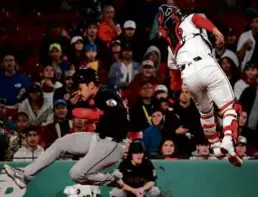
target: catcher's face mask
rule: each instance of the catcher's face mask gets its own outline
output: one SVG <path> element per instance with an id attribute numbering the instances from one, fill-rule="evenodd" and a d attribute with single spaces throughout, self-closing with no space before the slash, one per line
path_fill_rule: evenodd
<path id="1" fill-rule="evenodd" d="M 159 25 L 159 30 L 162 36 L 165 37 L 167 36 L 170 31 L 169 32 L 170 27 L 174 25 L 174 24 L 180 20 L 180 16 L 181 16 L 179 8 L 175 6 L 171 6 L 163 4 L 159 8 L 159 12 L 157 17 L 158 27 Z"/>

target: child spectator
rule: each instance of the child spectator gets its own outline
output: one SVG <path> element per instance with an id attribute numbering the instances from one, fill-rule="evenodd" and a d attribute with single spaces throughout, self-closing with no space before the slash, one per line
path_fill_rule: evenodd
<path id="1" fill-rule="evenodd" d="M 29 162 L 33 161 L 38 157 L 44 152 L 44 149 L 40 146 L 38 145 L 39 137 L 37 132 L 35 128 L 31 127 L 29 127 L 25 129 L 26 142 L 26 146 L 23 146 L 14 154 L 13 161 L 18 162 L 16 161 L 23 162 Z"/>
<path id="2" fill-rule="evenodd" d="M 135 141 L 130 144 L 128 157 L 120 163 L 118 169 L 118 173 L 121 173 L 123 182 L 124 182 L 122 189 L 114 188 L 110 193 L 110 197 L 122 197 L 126 196 L 131 197 L 136 196 L 157 197 L 161 194 L 159 188 L 155 187 L 155 183 L 156 177 L 155 169 L 151 161 L 144 156 L 144 148 L 141 142 Z"/>
<path id="3" fill-rule="evenodd" d="M 201 139 L 197 142 L 196 149 L 192 154 L 191 160 L 213 160 L 217 158 L 211 154 L 210 155 L 209 143 L 207 139 L 203 138 L 204 139 Z"/>
<path id="4" fill-rule="evenodd" d="M 123 88 L 128 87 L 129 83 L 133 80 L 136 74 L 138 74 L 140 68 L 140 64 L 132 60 L 132 57 L 133 55 L 131 46 L 127 45 L 122 47 L 121 60 L 122 61 L 118 61 L 113 64 L 112 64 L 109 75 L 111 85 L 112 84 L 117 84 L 115 85 L 119 88 Z"/>
<path id="5" fill-rule="evenodd" d="M 148 127 L 148 128 L 144 130 L 143 139 L 143 140 L 146 150 L 149 154 L 150 155 L 154 155 L 158 152 L 162 137 L 162 130 L 164 126 L 164 116 L 163 112 L 160 109 L 156 108 L 158 109 L 154 109 L 152 113 L 151 118 L 152 125 Z"/>
<path id="6" fill-rule="evenodd" d="M 84 46 L 85 58 L 85 59 L 81 64 L 79 68 L 80 69 L 82 69 L 91 68 L 97 71 L 98 71 L 99 66 L 99 62 L 96 60 L 97 52 L 97 48 L 95 44 L 88 44 Z"/>
<path id="7" fill-rule="evenodd" d="M 43 126 L 47 124 L 52 121 L 53 118 L 52 105 L 49 100 L 43 97 L 43 94 L 41 89 L 39 85 L 35 84 L 28 90 L 28 96 L 19 106 L 19 112 L 24 112 L 28 115 L 29 119 L 28 121 L 30 125 L 37 126 Z"/>
<path id="8" fill-rule="evenodd" d="M 246 155 L 247 147 L 247 139 L 243 136 L 239 136 L 238 138 L 238 142 L 235 148 L 237 154 L 244 160 L 249 160 L 250 158 L 250 157 Z"/>
<path id="9" fill-rule="evenodd" d="M 43 94 L 44 98 L 48 100 L 51 104 L 53 100 L 54 92 L 55 90 L 62 87 L 63 85 L 58 81 L 57 81 L 55 76 L 54 69 L 52 66 L 48 65 L 46 65 L 43 69 L 41 76 L 41 80 L 40 84 Z"/>
<path id="10" fill-rule="evenodd" d="M 28 123 L 28 116 L 27 114 L 23 112 L 19 112 L 15 120 L 16 126 L 16 131 L 12 131 L 14 132 L 9 136 L 9 143 L 5 158 L 6 161 L 11 161 L 15 152 L 17 152 L 19 148 L 26 145 L 25 134 L 25 129 L 29 126 Z"/>

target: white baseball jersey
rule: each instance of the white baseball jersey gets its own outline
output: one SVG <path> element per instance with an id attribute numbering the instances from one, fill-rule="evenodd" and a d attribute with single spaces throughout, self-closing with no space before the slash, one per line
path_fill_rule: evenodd
<path id="1" fill-rule="evenodd" d="M 194 14 L 191 14 L 183 19 L 180 23 L 180 24 L 175 26 L 175 30 L 171 30 L 175 32 L 174 37 L 176 37 L 177 41 L 173 44 L 169 45 L 170 47 L 168 58 L 169 67 L 170 69 L 170 65 L 172 66 L 173 59 L 175 56 L 176 60 L 176 65 L 181 65 L 191 61 L 196 57 L 199 56 L 206 56 L 211 53 L 211 44 L 208 38 L 208 36 L 206 30 L 198 27 L 192 22 L 192 18 Z"/>

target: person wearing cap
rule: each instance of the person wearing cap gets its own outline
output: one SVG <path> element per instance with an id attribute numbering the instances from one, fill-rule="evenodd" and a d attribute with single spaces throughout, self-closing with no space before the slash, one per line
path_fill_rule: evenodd
<path id="1" fill-rule="evenodd" d="M 27 127 L 29 128 L 25 128 L 24 133 L 25 131 L 26 146 L 23 146 L 14 154 L 13 159 L 14 162 L 29 162 L 33 161 L 38 157 L 44 152 L 44 149 L 38 144 L 39 140 L 39 136 L 37 132 L 36 128 L 32 127 Z"/>
<path id="2" fill-rule="evenodd" d="M 168 88 L 164 85 L 161 84 L 156 86 L 154 92 L 155 90 L 155 98 L 158 100 L 163 99 L 167 99 L 168 97 Z"/>
<path id="3" fill-rule="evenodd" d="M 143 140 L 145 147 L 147 151 L 150 155 L 153 155 L 158 152 L 161 140 L 162 140 L 162 131 L 164 124 L 165 117 L 164 114 L 160 108 L 156 108 L 152 110 L 151 119 L 151 121 L 152 125 L 148 127 L 148 128 L 144 130 Z"/>
<path id="4" fill-rule="evenodd" d="M 118 170 L 122 173 L 123 177 L 124 185 L 122 189 L 114 188 L 110 193 L 110 197 L 137 197 L 141 196 L 150 197 L 157 197 L 161 194 L 159 188 L 155 186 L 155 182 L 157 177 L 154 166 L 153 167 L 152 161 L 148 159 L 145 155 L 145 151 L 144 146 L 140 141 L 134 141 L 136 142 L 131 142 L 127 158 L 122 161 L 119 165 Z"/>
<path id="5" fill-rule="evenodd" d="M 99 24 L 98 33 L 98 37 L 102 40 L 107 44 L 111 44 L 109 43 L 114 39 L 121 33 L 121 29 L 120 26 L 115 24 L 114 19 L 115 11 L 114 7 L 110 5 L 106 5 L 103 9 L 103 16 Z"/>
<path id="6" fill-rule="evenodd" d="M 71 95 L 73 88 L 73 82 L 72 77 L 75 72 L 74 70 L 67 70 L 69 71 L 65 71 L 64 77 L 63 86 L 57 89 L 55 89 L 53 97 L 53 100 L 62 99 L 63 99 L 67 102 L 69 103 L 70 99 L 71 99 Z"/>
<path id="7" fill-rule="evenodd" d="M 51 122 L 45 126 L 44 127 L 43 131 L 41 134 L 41 139 L 40 143 L 44 148 L 48 148 L 54 141 L 66 135 L 67 134 L 69 134 L 73 127 L 73 121 L 68 118 L 68 103 L 63 99 L 55 99 L 53 103 L 53 118 L 52 122 Z"/>
<path id="8" fill-rule="evenodd" d="M 250 159 L 246 154 L 247 148 L 247 140 L 244 136 L 240 136 L 239 135 L 237 144 L 235 148 L 237 153 L 243 160 L 247 160 Z"/>
<path id="9" fill-rule="evenodd" d="M 18 112 L 24 112 L 28 114 L 29 119 L 28 121 L 30 125 L 37 126 L 43 126 L 47 124 L 52 121 L 53 117 L 52 106 L 52 104 L 48 99 L 44 98 L 43 93 L 40 86 L 37 84 L 33 84 L 29 90 L 28 91 L 28 96 L 19 106 Z"/>
<path id="10" fill-rule="evenodd" d="M 255 62 L 256 64 L 258 61 L 258 10 L 251 10 L 251 12 L 248 17 L 249 21 L 248 22 L 250 27 L 248 31 L 242 33 L 239 38 L 237 46 L 237 53 L 238 57 L 241 62 L 241 69 L 240 69 L 242 72 L 248 62 L 251 61 Z"/>
<path id="11" fill-rule="evenodd" d="M 40 47 L 40 63 L 44 65 L 47 64 L 49 64 L 49 54 L 50 50 L 49 49 L 51 44 L 56 43 L 60 45 L 62 50 L 63 54 L 68 54 L 70 47 L 70 43 L 68 37 L 63 34 L 64 30 L 63 32 L 61 25 L 58 22 L 54 20 L 55 21 L 50 21 L 49 20 L 50 24 L 47 28 L 47 30 L 41 42 Z"/>
<path id="12" fill-rule="evenodd" d="M 131 83 L 130 83 L 128 88 L 130 93 L 129 96 L 129 105 L 131 105 L 136 101 L 139 91 L 141 87 L 139 86 L 145 82 L 149 82 L 154 86 L 158 85 L 159 84 L 158 80 L 155 76 L 155 74 L 154 63 L 150 60 L 144 60 L 141 65 L 140 72 L 137 74 L 136 75 Z"/>
<path id="13" fill-rule="evenodd" d="M 0 73 L 0 90 L 1 88 L 0 94 L 0 98 L 4 99 L 5 101 L 5 105 L 7 109 L 7 113 L 8 115 L 8 111 L 12 111 L 13 108 L 17 114 L 17 107 L 15 107 L 16 104 L 23 100 L 25 95 L 31 84 L 29 78 L 21 73 L 19 73 L 16 69 L 17 64 L 15 56 L 13 52 L 6 52 L 8 53 L 4 54 L 3 61 L 3 72 Z"/>
<path id="14" fill-rule="evenodd" d="M 140 68 L 140 64 L 136 62 L 132 59 L 132 55 L 133 55 L 132 49 L 130 45 L 126 45 L 122 47 L 121 58 L 121 60 L 111 65 L 111 68 L 109 73 L 109 77 L 110 83 L 114 84 L 119 88 L 123 88 L 128 86 L 130 82 L 134 79 L 135 75 L 138 74 Z"/>
<path id="15" fill-rule="evenodd" d="M 236 34 L 237 35 L 233 28 L 228 28 L 226 34 L 226 48 L 230 50 L 235 53 L 236 53 L 237 43 L 237 38 Z"/>
<path id="16" fill-rule="evenodd" d="M 196 146 L 196 150 L 193 152 L 191 158 L 190 156 L 190 160 L 214 160 L 217 158 L 214 155 L 210 154 L 210 152 L 209 143 L 207 139 L 203 138 L 199 139 L 198 140 Z"/>
<path id="17" fill-rule="evenodd" d="M 70 63 L 65 55 L 62 56 L 62 49 L 60 44 L 56 43 L 52 43 L 49 47 L 49 62 L 46 64 L 44 65 L 49 65 L 53 66 L 55 73 L 56 79 L 60 81 L 62 80 L 63 75 L 66 70 L 75 69 L 74 67 L 75 66 Z"/>
<path id="18" fill-rule="evenodd" d="M 242 93 L 247 87 L 252 86 L 257 86 L 258 76 L 258 66 L 257 64 L 252 62 L 248 62 L 245 67 L 243 71 L 242 77 L 235 83 L 234 88 L 234 92 L 237 100 L 239 100 L 240 97 Z"/>
<path id="19" fill-rule="evenodd" d="M 84 53 L 84 41 L 82 37 L 80 36 L 74 36 L 71 40 L 70 42 L 71 46 L 71 52 L 69 58 L 70 62 L 75 65 L 76 69 L 79 67 L 80 63 L 81 59 L 82 60 Z"/>
<path id="20" fill-rule="evenodd" d="M 99 66 L 98 64 L 98 60 L 96 59 L 97 57 L 97 46 L 94 44 L 86 44 L 84 47 L 84 52 L 85 52 L 84 56 L 85 60 L 82 62 L 79 68 L 80 69 L 91 68 L 97 71 L 98 71 Z"/>
<path id="21" fill-rule="evenodd" d="M 116 62 L 120 61 L 121 49 L 121 41 L 117 39 L 116 39 L 112 41 L 110 47 L 110 52 L 111 54 L 110 53 L 108 60 L 107 58 L 107 62 L 110 66 L 111 65 Z"/>

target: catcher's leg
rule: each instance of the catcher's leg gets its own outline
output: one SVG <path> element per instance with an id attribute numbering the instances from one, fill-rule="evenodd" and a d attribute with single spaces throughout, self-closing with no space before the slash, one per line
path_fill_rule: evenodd
<path id="1" fill-rule="evenodd" d="M 215 103 L 220 110 L 220 113 L 223 117 L 223 129 L 224 137 L 221 146 L 221 150 L 223 153 L 228 155 L 229 160 L 233 165 L 238 166 L 242 166 L 242 161 L 239 157 L 235 152 L 234 148 L 238 135 L 238 124 L 237 120 L 238 118 L 238 114 L 241 110 L 241 107 L 236 102 L 234 94 L 231 86 L 227 78 L 221 69 L 219 67 L 213 71 L 214 76 L 210 77 L 213 79 L 209 85 L 208 89 L 208 93 Z"/>
<path id="2" fill-rule="evenodd" d="M 201 118 L 200 117 L 201 124 L 203 128 L 204 133 L 209 142 L 214 153 L 216 157 L 220 157 L 223 155 L 222 154 L 219 147 L 220 147 L 220 141 L 217 134 L 215 121 L 213 104 L 212 100 L 207 94 L 204 88 L 203 87 L 203 82 L 198 80 L 200 79 L 200 78 L 196 76 L 195 71 L 191 72 L 194 73 L 194 74 L 189 74 L 187 69 L 187 72 L 184 71 L 183 75 L 182 73 L 183 85 L 184 83 L 183 89 L 186 88 L 188 89 L 195 104 L 199 111 Z"/>
<path id="3" fill-rule="evenodd" d="M 22 188 L 26 187 L 27 183 L 41 170 L 45 168 L 51 164 L 57 159 L 61 156 L 62 153 L 67 152 L 77 155 L 85 155 L 88 151 L 93 135 L 89 133 L 83 132 L 80 132 L 76 133 L 70 134 L 58 139 L 42 154 L 34 161 L 23 169 L 15 169 L 8 165 L 4 165 L 4 168 L 9 177 L 10 177 L 15 181 L 18 186 Z"/>

